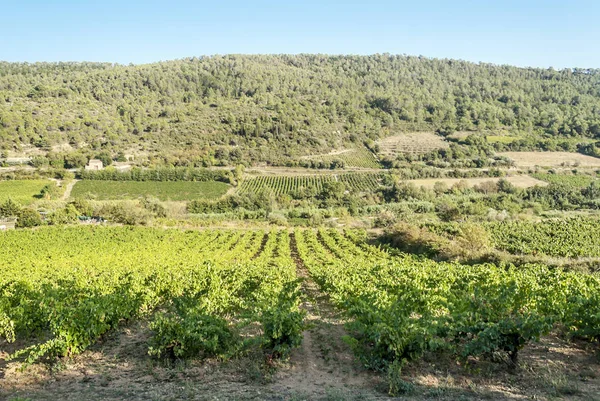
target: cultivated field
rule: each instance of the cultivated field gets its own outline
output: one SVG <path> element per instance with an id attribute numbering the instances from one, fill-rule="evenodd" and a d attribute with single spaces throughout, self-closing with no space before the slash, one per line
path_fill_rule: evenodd
<path id="1" fill-rule="evenodd" d="M 5 233 L 0 238 L 0 398 L 137 400 L 156 399 L 333 400 L 380 400 L 388 393 L 408 393 L 417 400 L 546 399 L 568 395 L 567 399 L 594 399 L 600 386 L 600 366 L 594 347 L 582 341 L 598 335 L 600 279 L 597 275 L 553 270 L 536 264 L 517 268 L 439 262 L 405 254 L 395 255 L 366 243 L 361 232 L 326 229 L 255 231 L 231 230 L 189 231 L 117 227 L 53 228 Z M 47 370 L 42 363 L 60 362 L 60 369 Z M 522 367 L 517 375 L 511 366 L 517 359 Z M 292 356 L 287 364 L 276 362 L 282 355 Z M 22 372 L 19 367 L 34 364 Z"/>
<path id="2" fill-rule="evenodd" d="M 471 187 L 487 182 L 497 182 L 501 179 L 505 179 L 514 185 L 520 188 L 529 188 L 537 185 L 542 186 L 548 185 L 548 183 L 535 178 L 533 178 L 527 175 L 520 175 L 518 176 L 499 177 L 476 178 L 457 179 L 453 178 L 427 179 L 407 180 L 403 182 L 415 184 L 414 185 L 418 187 L 433 188 L 437 182 L 441 182 L 450 187 L 462 181 L 467 183 Z"/>
<path id="3" fill-rule="evenodd" d="M 435 150 L 448 147 L 449 143 L 439 136 L 431 132 L 413 132 L 387 137 L 382 139 L 377 142 L 379 146 L 381 155 L 393 155 L 401 153 L 410 153 L 415 154 L 426 153 Z"/>
<path id="4" fill-rule="evenodd" d="M 0 181 L 0 204 L 9 198 L 21 204 L 29 204 L 36 200 L 35 196 L 40 194 L 41 190 L 47 185 L 53 182 L 46 180 L 12 180 L 10 181 Z"/>
<path id="5" fill-rule="evenodd" d="M 256 193 L 263 191 L 271 192 L 275 195 L 286 194 L 302 191 L 308 191 L 317 193 L 323 189 L 323 185 L 328 182 L 343 182 L 347 189 L 362 192 L 375 190 L 381 186 L 381 183 L 386 173 L 364 173 L 353 172 L 349 173 L 313 175 L 275 176 L 270 176 L 248 177 L 241 183 L 237 193 L 243 194 L 251 192 Z"/>
<path id="6" fill-rule="evenodd" d="M 136 199 L 147 196 L 152 196 L 164 201 L 180 201 L 200 199 L 215 199 L 224 195 L 232 186 L 221 182 L 213 181 L 203 181 L 199 182 L 185 181 L 168 182 L 158 181 L 109 181 L 83 180 L 76 183 L 72 190 L 71 195 L 72 198 L 90 196 L 98 200 L 113 200 Z"/>
<path id="7" fill-rule="evenodd" d="M 497 154 L 500 156 L 507 157 L 514 161 L 517 167 L 525 168 L 538 166 L 543 167 L 559 167 L 563 166 L 584 167 L 600 167 L 600 158 L 597 158 L 577 153 L 563 152 L 501 152 Z"/>
<path id="8" fill-rule="evenodd" d="M 541 222 L 519 221 L 492 223 L 485 226 L 491 234 L 494 245 L 498 248 L 514 254 L 533 255 L 543 255 L 559 257 L 579 258 L 584 257 L 600 257 L 600 235 L 589 235 L 600 232 L 600 220 L 594 219 L 574 218 L 562 220 L 550 220 Z"/>
<path id="9" fill-rule="evenodd" d="M 572 187 L 581 188 L 586 187 L 593 182 L 599 180 L 598 176 L 585 175 L 581 174 L 562 174 L 540 173 L 535 173 L 530 175 L 537 179 L 550 183 L 565 185 Z"/>
<path id="10" fill-rule="evenodd" d="M 371 168 L 381 168 L 381 166 L 375 155 L 365 148 L 362 149 L 348 149 L 337 151 L 324 155 L 305 156 L 303 159 L 318 161 L 322 161 L 329 164 L 335 160 L 339 160 L 343 161 L 346 167 Z"/>

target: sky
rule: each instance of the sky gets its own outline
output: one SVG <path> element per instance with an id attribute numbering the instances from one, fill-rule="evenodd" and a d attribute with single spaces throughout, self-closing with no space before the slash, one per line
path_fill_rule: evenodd
<path id="1" fill-rule="evenodd" d="M 233 53 L 253 54 L 292 53 L 357 54 L 391 53 L 546 68 L 600 68 L 600 0 L 458 0 L 450 1 L 428 0 L 399 1 L 366 0 L 241 1 L 143 0 L 0 0 L 0 60 L 25 62 L 46 61 L 95 61 L 138 64 L 196 56 Z"/>

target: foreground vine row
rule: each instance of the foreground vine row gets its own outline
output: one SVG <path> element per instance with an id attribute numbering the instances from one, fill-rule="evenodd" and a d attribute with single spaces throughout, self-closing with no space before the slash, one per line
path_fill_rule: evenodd
<path id="1" fill-rule="evenodd" d="M 103 335 L 129 320 L 145 317 L 149 319 L 153 335 L 148 350 L 153 355 L 179 357 L 204 356 L 229 357 L 255 343 L 275 354 L 283 354 L 300 341 L 302 315 L 297 308 L 299 303 L 294 263 L 289 253 L 289 236 L 284 232 L 207 231 L 203 232 L 114 227 L 110 228 L 51 228 L 35 231 L 19 231 L 0 235 L 0 336 L 10 342 L 25 340 L 33 345 L 19 349 L 10 356 L 31 364 L 41 358 L 73 355 L 85 350 Z M 253 322 L 260 322 L 260 331 L 244 338 L 240 334 Z"/>
<path id="2" fill-rule="evenodd" d="M 564 327 L 568 334 L 595 340 L 600 339 L 600 280 L 598 276 L 549 269 L 545 266 L 533 265 L 522 267 L 485 265 L 469 266 L 452 263 L 441 263 L 409 255 L 392 256 L 378 248 L 366 245 L 351 232 L 344 236 L 339 231 L 322 229 L 317 232 L 307 230 L 296 233 L 298 250 L 304 264 L 324 292 L 328 293 L 335 304 L 346 312 L 351 321 L 349 326 L 352 336 L 350 343 L 357 354 L 367 366 L 377 369 L 388 367 L 400 368 L 406 362 L 418 358 L 427 352 L 440 351 L 450 352 L 460 359 L 472 356 L 489 357 L 504 356 L 504 360 L 512 364 L 517 363 L 518 351 L 529 342 L 538 338 L 558 326 Z"/>
<path id="3" fill-rule="evenodd" d="M 335 305 L 346 313 L 349 321 L 349 342 L 358 357 L 371 369 L 396 368 L 429 352 L 445 351 L 459 358 L 500 356 L 514 365 L 523 346 L 559 326 L 566 335 L 600 340 L 600 276 L 566 271 L 536 265 L 516 267 L 485 264 L 472 266 L 439 262 L 405 254 L 397 254 L 368 244 L 361 232 L 332 230 L 258 231 L 221 230 L 187 231 L 146 228 L 105 227 L 48 228 L 32 231 L 24 230 L 0 234 L 0 341 L 14 342 L 16 350 L 10 357 L 30 364 L 41 359 L 73 355 L 82 352 L 112 330 L 134 319 L 146 319 L 152 332 L 147 351 L 157 357 L 185 358 L 211 356 L 225 359 L 258 347 L 270 357 L 284 356 L 301 343 L 304 313 L 299 309 L 301 293 L 295 265 L 300 262 Z M 290 235 L 296 244 L 292 252 Z"/>

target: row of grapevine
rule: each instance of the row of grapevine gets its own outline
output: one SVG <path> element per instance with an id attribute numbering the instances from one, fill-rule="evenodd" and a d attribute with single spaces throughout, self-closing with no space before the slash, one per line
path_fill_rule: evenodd
<path id="1" fill-rule="evenodd" d="M 563 185 L 574 188 L 584 188 L 588 186 L 593 182 L 598 180 L 597 176 L 578 174 L 563 174 L 541 173 L 535 173 L 530 175 L 535 178 L 549 183 Z"/>
<path id="2" fill-rule="evenodd" d="M 160 356 L 189 357 L 208 355 L 226 357 L 251 344 L 257 344 L 276 354 L 283 354 L 300 342 L 303 316 L 299 309 L 299 295 L 294 263 L 289 253 L 289 237 L 286 232 L 240 231 L 190 231 L 113 227 L 48 228 L 34 231 L 16 231 L 0 235 L 0 338 L 19 344 L 28 337 L 30 346 L 20 348 L 10 356 L 31 363 L 41 358 L 64 356 L 80 353 L 91 345 L 101 336 L 129 320 L 147 316 L 154 334 L 149 345 L 149 353 Z M 254 322 L 261 323 L 261 333 L 244 337 L 240 333 Z"/>
<path id="3" fill-rule="evenodd" d="M 255 193 L 266 191 L 276 195 L 288 195 L 301 192 L 308 192 L 316 194 L 322 190 L 325 183 L 338 181 L 344 183 L 348 190 L 362 192 L 373 191 L 381 187 L 385 173 L 344 173 L 342 174 L 329 174 L 315 175 L 293 176 L 263 176 L 246 178 L 241 184 L 238 190 L 239 194 Z"/>
<path id="4" fill-rule="evenodd" d="M 600 235 L 595 234 L 600 231 L 600 219 L 578 217 L 569 219 L 549 220 L 540 222 L 522 221 L 515 221 L 492 223 L 487 224 L 486 228 L 490 234 L 494 246 L 514 254 L 538 255 L 538 254 L 561 257 L 600 257 Z"/>
<path id="5" fill-rule="evenodd" d="M 390 256 L 386 251 L 364 244 L 355 233 L 341 234 L 337 231 L 321 229 L 317 232 L 308 230 L 296 232 L 296 240 L 300 257 L 314 279 L 337 306 L 345 310 L 350 321 L 351 343 L 358 357 L 369 367 L 376 368 L 399 366 L 428 352 L 447 351 L 462 359 L 471 356 L 503 355 L 508 362 L 516 363 L 519 350 L 529 342 L 537 339 L 558 325 L 567 329 L 570 334 L 598 340 L 600 336 L 600 276 L 560 271 L 537 265 L 518 267 L 499 267 L 490 264 L 467 266 L 454 263 L 441 263 L 409 255 Z"/>

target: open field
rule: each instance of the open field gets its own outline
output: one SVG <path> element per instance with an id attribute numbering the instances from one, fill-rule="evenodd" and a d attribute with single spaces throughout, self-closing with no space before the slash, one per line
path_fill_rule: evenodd
<path id="1" fill-rule="evenodd" d="M 518 175 L 520 176 L 497 177 L 475 178 L 458 179 L 452 178 L 428 179 L 407 180 L 403 182 L 415 184 L 418 187 L 433 188 L 436 182 L 441 182 L 450 187 L 462 181 L 466 182 L 471 187 L 486 182 L 496 182 L 501 179 L 505 179 L 514 185 L 520 188 L 525 188 L 532 187 L 537 185 L 542 186 L 548 185 L 548 183 L 535 178 L 533 178 L 527 175 Z"/>
<path id="2" fill-rule="evenodd" d="M 231 186 L 222 182 L 210 181 L 197 182 L 187 181 L 168 182 L 152 181 L 106 181 L 84 180 L 76 183 L 71 192 L 71 197 L 75 198 L 90 195 L 98 200 L 112 200 L 135 199 L 147 196 L 153 196 L 164 201 L 179 201 L 199 199 L 215 199 L 221 197 L 228 191 Z"/>
<path id="3" fill-rule="evenodd" d="M 600 159 L 578 153 L 562 152 L 501 152 L 496 155 L 500 156 L 507 157 L 514 161 L 517 167 L 524 168 L 539 166 L 544 167 L 559 167 L 563 166 L 584 167 L 600 167 Z"/>
<path id="4" fill-rule="evenodd" d="M 594 400 L 600 390 L 600 366 L 595 345 L 578 339 L 598 334 L 594 319 L 599 309 L 600 278 L 596 275 L 554 270 L 542 266 L 502 267 L 486 264 L 472 266 L 440 262 L 404 254 L 396 255 L 366 243 L 360 232 L 330 230 L 219 230 L 189 231 L 117 227 L 60 227 L 0 234 L 0 379 L 0 399 L 75 400 L 237 399 L 242 400 L 386 400 L 388 391 L 416 400 L 547 399 Z M 518 366 L 510 367 L 509 350 L 503 338 L 519 334 Z M 277 361 L 277 352 L 290 353 L 289 362 Z M 37 361 L 60 361 L 52 370 Z M 33 364 L 21 372 L 19 368 L 28 356 Z M 282 324 L 285 336 L 278 335 L 272 324 Z M 399 358 L 407 359 L 408 364 L 395 371 Z M 497 360 L 486 356 L 489 349 L 495 352 Z"/>
<path id="5" fill-rule="evenodd" d="M 347 173 L 312 175 L 272 176 L 247 177 L 241 184 L 237 192 L 243 194 L 251 192 L 256 193 L 263 191 L 267 191 L 276 195 L 285 194 L 289 194 L 300 191 L 318 192 L 322 190 L 325 183 L 330 182 L 343 182 L 348 189 L 362 192 L 375 190 L 381 186 L 381 182 L 386 173 L 366 173 L 353 172 Z"/>
<path id="6" fill-rule="evenodd" d="M 443 138 L 431 132 L 414 132 L 412 133 L 406 133 L 383 138 L 377 142 L 380 148 L 380 153 L 383 155 L 392 155 L 400 153 L 411 153 L 415 154 L 426 153 L 435 150 L 448 147 L 450 145 Z"/>
<path id="7" fill-rule="evenodd" d="M 346 167 L 373 168 L 381 168 L 381 166 L 375 155 L 366 148 L 359 149 L 346 149 L 338 151 L 334 151 L 324 155 L 306 156 L 302 159 L 318 161 L 322 161 L 329 164 L 335 160 L 339 160 L 343 161 Z"/>
<path id="8" fill-rule="evenodd" d="M 12 180 L 10 181 L 0 181 L 0 203 L 5 201 L 9 198 L 21 204 L 29 204 L 36 200 L 35 196 L 40 194 L 43 187 L 53 182 L 46 180 Z"/>

